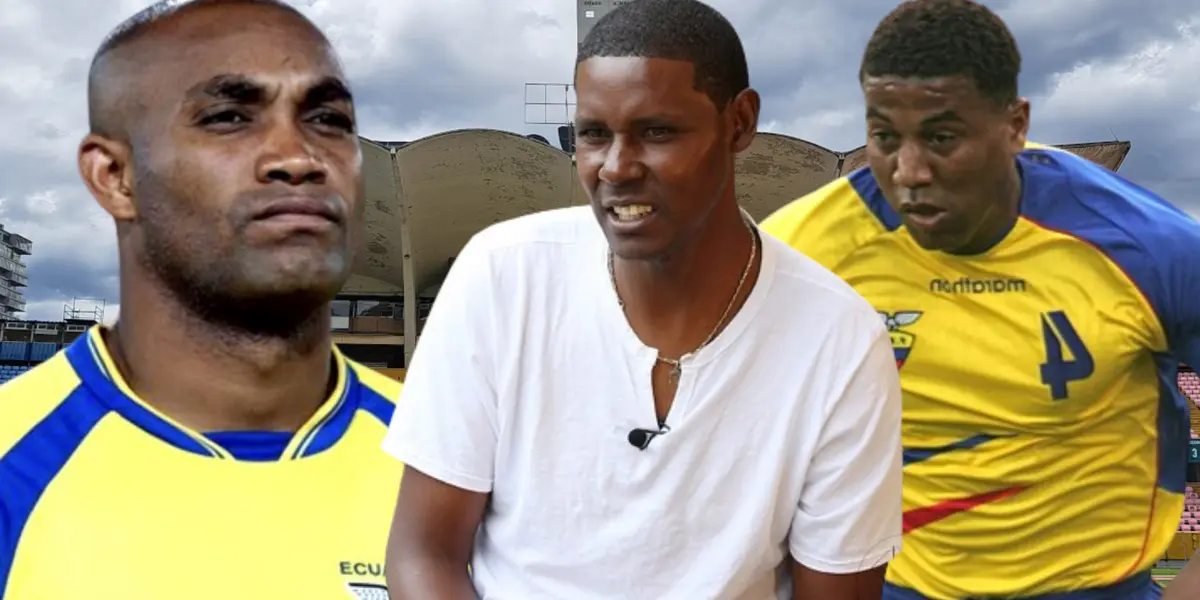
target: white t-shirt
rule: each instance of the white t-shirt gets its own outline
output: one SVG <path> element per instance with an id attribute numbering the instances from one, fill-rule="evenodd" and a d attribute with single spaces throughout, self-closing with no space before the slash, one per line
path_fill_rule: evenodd
<path id="1" fill-rule="evenodd" d="M 474 584 L 483 600 L 580 600 L 625 598 L 640 600 L 772 600 L 792 597 L 789 556 L 822 573 L 853 573 L 882 565 L 899 550 L 901 534 L 901 399 L 897 370 L 885 326 L 868 303 L 827 269 L 764 234 L 760 276 L 742 308 L 714 341 L 684 362 L 675 400 L 666 422 L 670 429 L 640 451 L 626 439 L 633 428 L 657 429 L 650 375 L 657 352 L 645 346 L 628 325 L 606 271 L 607 243 L 589 207 L 542 212 L 495 225 L 475 236 L 460 254 L 439 293 L 412 362 L 384 447 L 408 466 L 459 488 L 492 495 L 471 558 Z"/>

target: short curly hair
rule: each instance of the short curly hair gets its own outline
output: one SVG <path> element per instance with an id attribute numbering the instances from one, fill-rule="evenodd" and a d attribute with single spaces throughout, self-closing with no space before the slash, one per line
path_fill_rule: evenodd
<path id="1" fill-rule="evenodd" d="M 992 10 L 972 0 L 908 0 L 889 13 L 877 27 L 867 45 L 860 68 L 860 81 L 868 77 L 893 76 L 908 78 L 928 78 L 962 76 L 972 80 L 981 94 L 1001 105 L 1010 104 L 1017 99 L 1021 57 L 1015 40 L 1007 26 Z"/>
<path id="2" fill-rule="evenodd" d="M 723 108 L 735 97 L 749 87 L 748 65 L 742 43 L 732 24 L 715 9 L 697 0 L 638 0 L 620 6 L 600 19 L 581 42 L 575 65 L 594 57 L 642 57 L 685 61 L 694 64 L 697 90 L 705 92 L 718 108 Z"/>

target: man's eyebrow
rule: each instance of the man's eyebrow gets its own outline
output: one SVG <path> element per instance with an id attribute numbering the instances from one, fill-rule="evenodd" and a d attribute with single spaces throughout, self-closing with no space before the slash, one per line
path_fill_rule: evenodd
<path id="1" fill-rule="evenodd" d="M 230 74 L 218 75 L 192 87 L 187 91 L 186 96 L 189 100 L 224 100 L 244 104 L 253 104 L 261 102 L 265 95 L 265 89 L 263 85 L 242 75 Z"/>
<path id="2" fill-rule="evenodd" d="M 963 122 L 962 118 L 958 113 L 951 109 L 928 117 L 922 120 L 922 125 L 927 125 L 952 122 Z M 887 122 L 891 120 L 880 111 L 873 107 L 868 107 L 866 111 L 866 117 L 869 119 L 874 119 Z"/>
<path id="3" fill-rule="evenodd" d="M 665 124 L 679 122 L 686 118 L 682 115 L 678 115 L 671 113 L 659 113 L 632 119 L 633 126 L 640 128 L 659 127 Z M 597 128 L 606 126 L 601 120 L 585 117 L 576 117 L 575 122 L 576 128 Z"/>
<path id="4" fill-rule="evenodd" d="M 338 102 L 353 103 L 353 97 L 346 83 L 337 77 L 329 76 L 321 79 L 310 87 L 306 93 L 302 104 L 306 107 L 313 107 Z"/>
<path id="5" fill-rule="evenodd" d="M 922 121 L 923 124 L 933 124 L 951 122 L 961 122 L 964 120 L 953 110 L 947 110 L 927 118 Z"/>
<path id="6" fill-rule="evenodd" d="M 603 127 L 603 123 L 596 119 L 585 117 L 576 117 L 574 121 L 574 125 L 576 129 L 587 129 Z"/>

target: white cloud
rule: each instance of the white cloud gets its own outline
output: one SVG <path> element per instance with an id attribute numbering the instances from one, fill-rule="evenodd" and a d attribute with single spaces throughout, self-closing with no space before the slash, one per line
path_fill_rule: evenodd
<path id="1" fill-rule="evenodd" d="M 1071 69 L 1054 75 L 1045 94 L 1037 104 L 1039 114 L 1055 121 L 1111 122 L 1135 120 L 1161 121 L 1163 110 L 1171 111 L 1200 102 L 1200 38 L 1197 34 L 1200 27 L 1200 13 L 1190 19 L 1179 23 L 1172 37 L 1149 42 L 1131 53 L 1114 58 L 1081 62 Z M 1177 125 L 1200 125 L 1194 122 Z"/>
<path id="2" fill-rule="evenodd" d="M 1071 68 L 1050 76 L 1043 92 L 1031 98 L 1033 105 L 1034 138 L 1049 140 L 1097 140 L 1117 138 L 1133 142 L 1131 152 L 1121 172 L 1135 181 L 1159 193 L 1193 215 L 1200 215 L 1200 197 L 1194 193 L 1200 172 L 1200 158 L 1192 151 L 1200 140 L 1200 121 L 1193 112 L 1200 107 L 1200 13 L 1193 6 L 1162 37 L 1145 41 L 1121 54 L 1100 58 L 1082 58 Z"/>

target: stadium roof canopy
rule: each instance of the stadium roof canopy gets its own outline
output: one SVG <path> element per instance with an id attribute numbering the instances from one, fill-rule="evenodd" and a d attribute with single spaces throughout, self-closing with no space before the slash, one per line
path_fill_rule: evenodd
<path id="1" fill-rule="evenodd" d="M 445 132 L 407 143 L 362 140 L 366 194 L 366 236 L 354 267 L 355 274 L 343 292 L 366 294 L 392 294 L 401 292 L 408 298 L 428 294 L 440 283 L 453 259 L 473 234 L 494 223 L 533 212 L 585 203 L 587 198 L 577 179 L 571 157 L 540 139 L 494 130 L 476 129 Z M 738 158 L 737 179 L 739 202 L 758 220 L 790 201 L 864 164 L 863 148 L 837 153 L 805 140 L 778 134 L 760 133 L 750 148 Z M 1059 145 L 1113 170 L 1118 168 L 1131 148 L 1128 141 Z M 415 335 L 416 302 L 405 302 L 406 335 Z"/>

